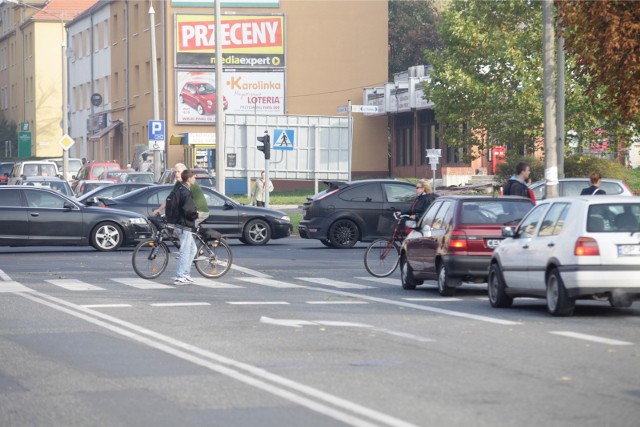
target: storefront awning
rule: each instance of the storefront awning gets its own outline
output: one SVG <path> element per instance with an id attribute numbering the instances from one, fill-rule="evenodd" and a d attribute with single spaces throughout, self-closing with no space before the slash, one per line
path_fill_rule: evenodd
<path id="1" fill-rule="evenodd" d="M 122 125 L 123 121 L 119 119 L 114 121 L 113 121 L 108 125 L 104 128 L 94 134 L 89 136 L 89 140 L 91 141 L 95 141 L 100 139 L 104 136 L 106 135 L 117 127 Z"/>

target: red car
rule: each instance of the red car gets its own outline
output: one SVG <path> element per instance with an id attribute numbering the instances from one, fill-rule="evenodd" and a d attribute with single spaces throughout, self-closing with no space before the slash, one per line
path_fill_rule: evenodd
<path id="1" fill-rule="evenodd" d="M 0 163 L 0 184 L 7 184 L 8 182 L 9 176 L 13 168 L 14 162 L 4 162 Z"/>
<path id="2" fill-rule="evenodd" d="M 186 82 L 179 95 L 179 102 L 182 104 L 186 104 L 197 111 L 201 115 L 213 115 L 216 111 L 216 90 L 211 84 L 204 82 Z M 223 97 L 223 107 L 226 111 L 228 103 L 225 97 Z"/>
<path id="3" fill-rule="evenodd" d="M 516 196 L 442 196 L 435 200 L 419 221 L 415 230 L 410 233 L 403 242 L 400 257 L 401 281 L 404 289 L 414 289 L 425 280 L 436 280 L 439 293 L 444 296 L 451 296 L 463 281 L 482 283 L 487 281 L 492 252 L 503 240 L 502 227 L 508 224 L 517 225 L 534 206 L 532 199 Z"/>

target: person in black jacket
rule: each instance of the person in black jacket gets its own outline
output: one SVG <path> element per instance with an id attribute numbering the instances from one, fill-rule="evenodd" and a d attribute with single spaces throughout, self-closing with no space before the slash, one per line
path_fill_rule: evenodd
<path id="1" fill-rule="evenodd" d="M 176 204 L 180 207 L 178 217 L 176 221 L 176 231 L 180 240 L 180 253 L 176 273 L 176 277 L 174 281 L 174 285 L 187 285 L 194 282 L 190 275 L 191 265 L 196 254 L 197 248 L 192 233 L 191 233 L 195 225 L 195 221 L 198 217 L 198 212 L 189 187 L 195 182 L 195 175 L 192 170 L 186 169 L 181 173 L 182 183 L 177 190 Z"/>
<path id="2" fill-rule="evenodd" d="M 529 165 L 524 162 L 519 162 L 516 166 L 515 174 L 508 181 L 503 188 L 503 196 L 512 195 L 532 198 L 527 184 L 529 181 L 531 170 Z"/>
<path id="3" fill-rule="evenodd" d="M 415 199 L 410 208 L 401 212 L 401 214 L 410 215 L 410 219 L 418 221 L 436 197 L 433 193 L 431 186 L 425 179 L 421 179 L 416 184 L 416 188 L 417 194 Z"/>
<path id="4" fill-rule="evenodd" d="M 583 189 L 579 195 L 606 195 L 606 191 L 600 188 L 602 177 L 599 172 L 593 172 L 590 177 L 591 186 Z"/>

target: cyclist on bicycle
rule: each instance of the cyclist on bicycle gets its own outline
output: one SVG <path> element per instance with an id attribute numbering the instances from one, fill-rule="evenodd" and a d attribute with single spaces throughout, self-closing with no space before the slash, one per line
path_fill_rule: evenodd
<path id="1" fill-rule="evenodd" d="M 430 184 L 425 179 L 421 179 L 416 184 L 416 188 L 417 194 L 410 208 L 399 213 L 405 215 L 409 215 L 411 220 L 418 221 L 433 201 L 437 196 L 434 194 Z"/>

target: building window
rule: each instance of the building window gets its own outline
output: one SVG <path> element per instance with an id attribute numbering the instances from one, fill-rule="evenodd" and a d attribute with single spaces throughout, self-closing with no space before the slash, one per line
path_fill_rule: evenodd
<path id="1" fill-rule="evenodd" d="M 412 126 L 412 114 L 398 114 L 396 120 L 397 120 L 396 137 L 396 166 L 409 166 L 414 164 L 414 150 Z"/>

